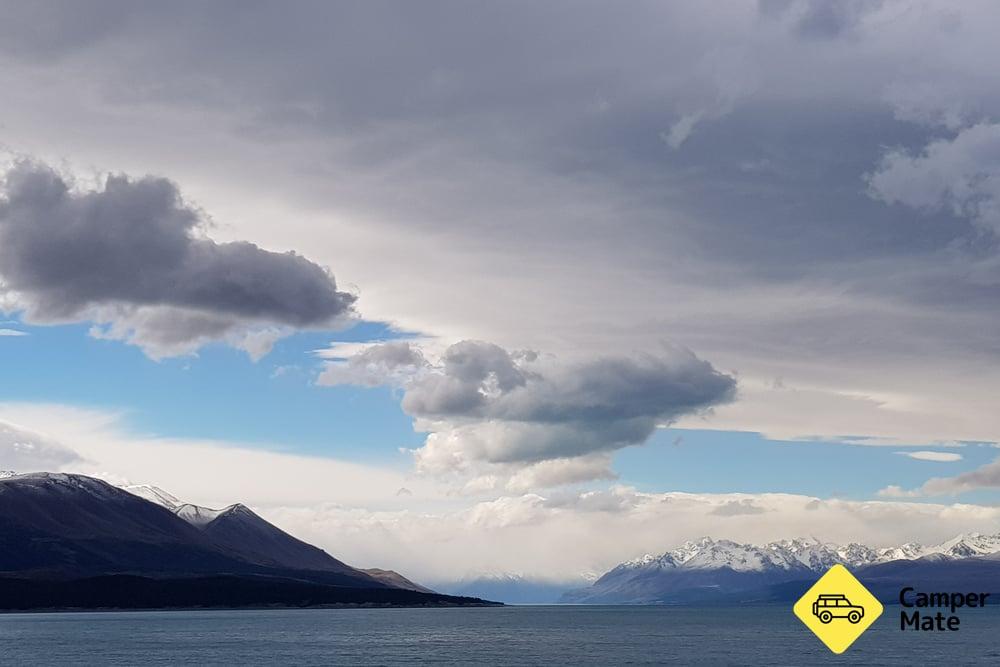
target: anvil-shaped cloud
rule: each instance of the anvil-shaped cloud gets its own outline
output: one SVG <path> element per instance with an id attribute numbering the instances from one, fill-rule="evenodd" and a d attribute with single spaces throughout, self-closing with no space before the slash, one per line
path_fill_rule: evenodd
<path id="1" fill-rule="evenodd" d="M 510 351 L 483 341 L 462 341 L 447 348 L 439 360 L 433 363 L 407 341 L 375 344 L 344 360 L 329 362 L 319 381 L 323 384 L 397 385 L 403 389 L 402 409 L 417 419 L 417 429 L 430 432 L 424 446 L 414 452 L 418 469 L 433 473 L 476 472 L 482 475 L 472 483 L 478 491 L 486 484 L 502 482 L 516 486 L 528 481 L 548 485 L 610 476 L 608 454 L 616 449 L 645 442 L 659 425 L 670 423 L 683 415 L 701 412 L 734 397 L 736 381 L 684 349 L 664 345 L 654 353 L 598 357 L 580 361 L 565 361 L 530 351 Z"/>

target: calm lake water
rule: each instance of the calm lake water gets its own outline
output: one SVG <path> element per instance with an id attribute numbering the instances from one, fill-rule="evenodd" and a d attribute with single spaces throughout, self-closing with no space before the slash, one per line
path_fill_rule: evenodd
<path id="1" fill-rule="evenodd" d="M 296 610 L 28 614 L 0 615 L 0 661 L 6 665 L 86 664 L 91 665 L 209 665 L 450 664 L 454 665 L 617 664 L 791 665 L 840 664 L 887 665 L 938 664 L 1000 664 L 1000 611 L 997 607 L 965 611 L 960 632 L 899 632 L 899 608 L 889 606 L 877 623 L 842 656 L 832 655 L 783 605 L 730 608 L 627 607 L 538 607 L 456 609 Z"/>

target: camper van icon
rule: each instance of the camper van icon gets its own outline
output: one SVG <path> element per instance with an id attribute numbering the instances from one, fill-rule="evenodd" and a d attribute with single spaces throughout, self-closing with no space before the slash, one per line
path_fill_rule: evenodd
<path id="1" fill-rule="evenodd" d="M 852 604 L 844 594 L 821 594 L 813 604 L 812 609 L 813 614 L 824 624 L 830 623 L 834 618 L 843 618 L 854 624 L 858 624 L 864 615 L 864 608 L 859 605 Z"/>

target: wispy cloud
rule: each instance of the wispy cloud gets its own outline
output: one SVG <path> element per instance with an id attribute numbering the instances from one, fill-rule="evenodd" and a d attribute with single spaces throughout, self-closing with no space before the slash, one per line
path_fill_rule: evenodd
<path id="1" fill-rule="evenodd" d="M 928 480 L 921 488 L 923 492 L 929 495 L 958 494 L 979 489 L 994 488 L 1000 488 L 1000 458 L 974 470 L 949 477 L 939 477 Z"/>
<path id="2" fill-rule="evenodd" d="M 951 452 L 925 451 L 901 451 L 896 453 L 917 460 L 936 462 L 955 462 L 963 459 L 962 455 L 957 453 Z"/>

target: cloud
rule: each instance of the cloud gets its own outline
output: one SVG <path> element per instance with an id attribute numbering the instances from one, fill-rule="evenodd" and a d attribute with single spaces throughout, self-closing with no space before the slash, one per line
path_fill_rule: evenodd
<path id="1" fill-rule="evenodd" d="M 296 328 L 325 328 L 350 312 L 355 296 L 338 291 L 330 272 L 294 253 L 273 253 L 247 242 L 218 243 L 204 236 L 205 220 L 200 212 L 183 201 L 177 187 L 167 179 L 150 177 L 135 180 L 123 175 L 109 175 L 100 189 L 76 190 L 72 182 L 45 165 L 21 160 L 6 173 L 4 198 L 0 200 L 0 276 L 3 289 L 14 296 L 26 322 L 51 323 L 93 320 L 104 324 L 94 330 L 96 336 L 128 340 L 156 357 L 189 352 L 212 340 L 228 341 L 258 358 L 267 352 L 276 339 Z"/>
<path id="2" fill-rule="evenodd" d="M 723 504 L 716 507 L 711 511 L 712 514 L 720 516 L 741 516 L 759 514 L 766 512 L 766 509 L 756 504 L 750 499 L 728 501 Z"/>
<path id="3" fill-rule="evenodd" d="M 404 383 L 410 375 L 424 368 L 427 363 L 420 351 L 410 343 L 404 342 L 386 342 L 349 348 L 339 347 L 337 354 L 348 354 L 337 363 L 330 363 L 325 366 L 320 382 L 327 385 L 349 384 L 369 387 L 373 387 L 389 383 L 398 385 Z M 354 354 L 347 351 L 354 350 Z"/>
<path id="4" fill-rule="evenodd" d="M 876 494 L 880 497 L 893 498 L 915 498 L 923 495 L 920 490 L 915 489 L 911 490 L 907 490 L 897 485 L 889 485 L 879 490 Z"/>
<path id="5" fill-rule="evenodd" d="M 893 107 L 895 117 L 901 120 L 932 126 L 940 126 L 952 131 L 957 131 L 966 126 L 974 124 L 969 121 L 976 115 L 971 107 L 975 105 L 956 85 L 955 80 L 918 81 L 901 81 L 892 83 L 887 86 L 884 95 L 886 99 Z"/>
<path id="6" fill-rule="evenodd" d="M 172 437 L 132 431 L 118 413 L 58 405 L 23 403 L 0 403 L 0 468 L 17 466 L 18 471 L 35 470 L 76 472 L 108 478 L 116 483 L 148 483 L 157 485 L 190 502 L 216 507 L 239 501 L 261 505 L 307 506 L 329 502 L 375 509 L 413 506 L 416 500 L 434 504 L 445 499 L 444 491 L 425 481 L 387 467 L 360 464 L 334 458 L 275 452 L 246 442 Z M 397 495 L 401 488 L 409 489 L 411 496 Z M 283 443 L 273 443 L 272 449 L 284 449 Z M 57 443 L 73 443 L 71 449 Z M 31 446 L 14 447 L 15 442 Z"/>
<path id="7" fill-rule="evenodd" d="M 29 335 L 26 332 L 18 330 L 6 328 L 0 328 L 0 337 L 21 337 Z"/>
<path id="8" fill-rule="evenodd" d="M 758 7 L 762 16 L 786 21 L 791 24 L 795 33 L 802 37 L 814 39 L 832 39 L 847 35 L 859 28 L 867 16 L 878 11 L 884 3 L 879 0 L 759 0 Z"/>
<path id="9" fill-rule="evenodd" d="M 1000 124 L 982 123 L 960 130 L 952 139 L 941 139 L 930 142 L 918 155 L 896 149 L 885 154 L 879 166 L 867 179 L 873 196 L 889 203 L 901 203 L 913 208 L 931 211 L 946 208 L 955 215 L 971 219 L 988 230 L 1000 233 Z"/>
<path id="10" fill-rule="evenodd" d="M 66 465 L 83 462 L 81 457 L 74 451 L 54 440 L 42 435 L 0 420 L 0 469 L 18 472 L 31 472 L 57 470 Z"/>
<path id="11" fill-rule="evenodd" d="M 587 4 L 534 3 L 456 10 L 452 3 L 425 2 L 418 11 L 401 5 L 318 3 L 289 12 L 273 2 L 246 7 L 239 22 L 221 8 L 133 3 L 80 7 L 42 1 L 6 7 L 0 42 L 0 87 L 6 92 L 0 142 L 48 160 L 175 177 L 187 195 L 232 227 L 212 231 L 215 238 L 253 239 L 266 248 L 298 248 L 364 287 L 363 317 L 449 340 L 486 339 L 508 348 L 601 354 L 614 350 L 649 349 L 666 336 L 722 369 L 738 371 L 744 385 L 777 377 L 812 394 L 811 413 L 757 400 L 745 409 L 734 403 L 703 423 L 745 430 L 835 436 L 845 429 L 894 441 L 1000 440 L 993 395 L 1000 379 L 994 332 L 1000 323 L 995 269 L 969 271 L 996 251 L 979 223 L 955 218 L 950 200 L 917 213 L 868 194 L 864 175 L 877 173 L 888 148 L 917 163 L 935 141 L 951 142 L 963 128 L 1000 119 L 1000 96 L 991 67 L 999 8 L 992 3 L 824 2 Z M 685 118 L 677 133 L 679 150 L 668 149 L 660 135 Z M 904 182 L 886 184 L 886 195 L 914 198 Z M 335 40 L 316 26 L 352 26 Z"/>
<path id="12" fill-rule="evenodd" d="M 987 488 L 1000 488 L 1000 460 L 996 460 L 971 471 L 954 476 L 933 478 L 927 481 L 921 488 L 922 492 L 929 495 L 957 494 Z"/>
<path id="13" fill-rule="evenodd" d="M 955 447 L 964 441 L 992 441 L 996 432 L 993 420 L 986 417 L 985 404 L 974 395 L 924 397 L 899 391 L 864 393 L 785 385 L 777 388 L 767 379 L 740 377 L 739 401 L 717 407 L 709 414 L 681 418 L 676 424 L 680 429 L 753 430 L 773 440 L 801 441 L 806 440 L 823 440 L 870 446 L 919 447 Z M 981 419 L 968 418 L 968 414 L 980 414 Z M 979 386 L 984 389 L 992 379 Z M 961 403 L 967 404 L 964 412 Z"/>
<path id="14" fill-rule="evenodd" d="M 897 452 L 900 454 L 917 460 L 939 462 L 953 462 L 962 460 L 963 458 L 961 454 L 949 452 L 927 451 L 914 451 L 912 452 Z"/>
<path id="15" fill-rule="evenodd" d="M 758 83 L 759 75 L 741 49 L 716 49 L 705 55 L 698 64 L 690 80 L 684 87 L 684 93 L 675 105 L 680 117 L 664 132 L 660 132 L 660 138 L 673 150 L 679 149 L 692 135 L 698 126 L 704 123 L 721 119 L 733 111 L 737 103 L 751 93 Z"/>
<path id="16" fill-rule="evenodd" d="M 582 482 L 617 479 L 617 475 L 611 471 L 611 456 L 604 454 L 590 455 L 546 460 L 524 466 L 518 466 L 504 486 L 502 490 L 508 492 L 524 492 Z"/>
<path id="17" fill-rule="evenodd" d="M 403 388 L 402 408 L 416 419 L 417 429 L 430 432 L 423 447 L 414 452 L 418 470 L 438 474 L 482 469 L 484 463 L 491 473 L 517 471 L 509 482 L 519 489 L 532 482 L 543 486 L 610 477 L 606 453 L 645 442 L 659 425 L 671 423 L 682 415 L 701 412 L 735 397 L 735 381 L 685 349 L 664 346 L 655 353 L 598 357 L 582 361 L 565 361 L 528 351 L 511 352 L 494 344 L 478 341 L 463 341 L 448 347 L 435 365 L 407 342 L 384 343 L 370 347 L 345 360 L 329 362 L 319 379 L 319 384 L 387 384 Z M 480 478 L 480 485 L 496 478 Z"/>

